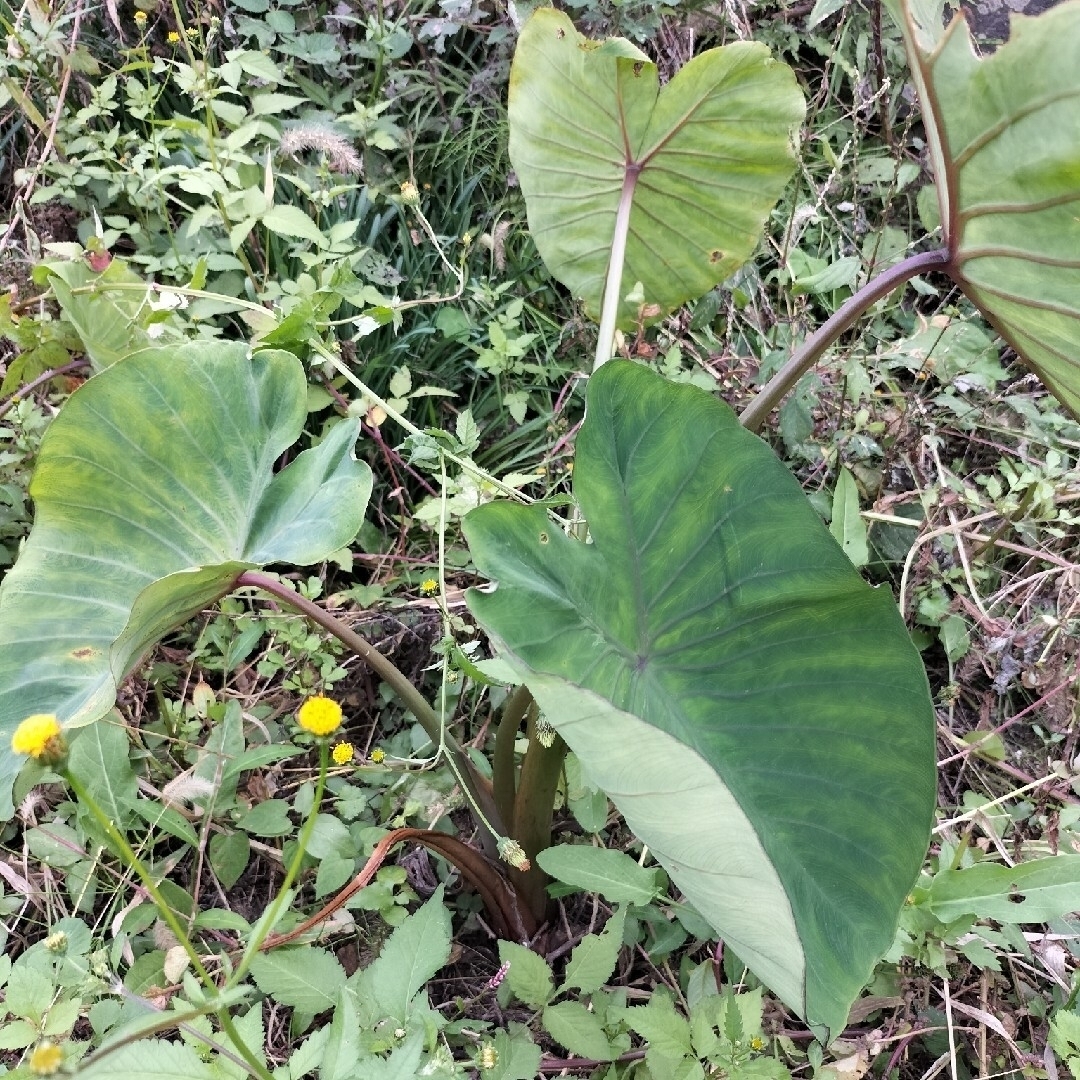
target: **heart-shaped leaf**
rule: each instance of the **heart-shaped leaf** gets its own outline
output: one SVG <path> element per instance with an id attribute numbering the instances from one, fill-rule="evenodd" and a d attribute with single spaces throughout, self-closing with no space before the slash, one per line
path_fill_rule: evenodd
<path id="1" fill-rule="evenodd" d="M 270 563 L 314 564 L 349 542 L 360 527 L 371 488 L 371 471 L 351 455 L 359 425 L 343 421 L 276 475 L 273 463 L 300 435 L 307 415 L 303 366 L 289 354 L 269 350 L 250 357 L 243 343 L 208 342 L 135 353 L 94 376 L 70 397 L 44 437 L 30 490 L 37 510 L 33 530 L 17 562 L 0 586 L 0 804 L 7 800 L 21 761 L 10 752 L 11 731 L 28 713 L 54 713 L 67 725 L 96 721 L 112 707 L 119 683 L 156 640 L 229 591 L 242 571 Z"/>
<path id="2" fill-rule="evenodd" d="M 943 29 L 941 0 L 903 0 L 903 25 L 923 107 L 945 237 L 951 257 L 949 271 L 994 326 L 1072 414 L 1080 418 L 1080 2 L 1071 0 L 1035 18 L 1013 17 L 1011 39 L 991 56 L 978 57 L 962 13 Z"/>
<path id="3" fill-rule="evenodd" d="M 901 905 L 922 864 L 935 802 L 933 709 L 923 668 L 887 588 L 873 589 L 860 578 L 778 458 L 719 402 L 693 387 L 673 385 L 636 365 L 612 361 L 591 378 L 574 474 L 575 495 L 589 524 L 592 544 L 572 539 L 541 509 L 496 502 L 473 511 L 464 524 L 477 567 L 497 584 L 494 592 L 469 591 L 469 606 L 598 786 L 605 790 L 687 897 L 759 976 L 822 1035 L 836 1035 L 877 959 L 891 945 Z"/>
<path id="4" fill-rule="evenodd" d="M 549 271 L 585 301 L 593 316 L 599 312 L 620 203 L 632 200 L 622 280 L 627 293 L 637 281 L 645 287 L 642 302 L 665 313 L 723 281 L 754 252 L 766 219 L 793 170 L 792 132 L 804 116 L 804 102 L 791 69 L 773 59 L 761 44 L 740 42 L 700 54 L 661 89 L 656 66 L 628 41 L 614 38 L 602 44 L 582 38 L 566 15 L 549 8 L 537 11 L 522 29 L 511 73 L 509 94 L 510 154 L 527 204 L 530 232 Z M 633 326 L 640 304 L 621 301 L 619 324 Z"/>

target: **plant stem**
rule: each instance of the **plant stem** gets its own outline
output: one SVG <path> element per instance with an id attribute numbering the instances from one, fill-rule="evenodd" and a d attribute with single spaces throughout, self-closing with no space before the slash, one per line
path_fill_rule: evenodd
<path id="1" fill-rule="evenodd" d="M 839 337 L 850 328 L 879 300 L 904 282 L 926 271 L 945 268 L 951 262 L 951 254 L 945 249 L 937 249 L 909 257 L 868 282 L 845 302 L 832 316 L 797 349 L 741 414 L 740 423 L 748 430 L 755 432 L 759 430 L 770 413 L 794 387 L 798 381 Z"/>
<path id="2" fill-rule="evenodd" d="M 621 294 L 621 287 L 630 217 L 635 189 L 641 166 L 635 163 L 627 163 L 620 200 L 618 206 L 603 296 L 601 318 L 594 364 L 594 372 L 614 355 L 614 340 Z"/>
<path id="3" fill-rule="evenodd" d="M 515 758 L 515 745 L 521 722 L 533 701 L 531 693 L 525 685 L 519 685 L 509 695 L 504 703 L 501 717 L 496 730 L 492 767 L 494 797 L 509 835 L 516 836 L 514 818 L 516 793 Z"/>
<path id="4" fill-rule="evenodd" d="M 90 812 L 120 854 L 125 863 L 133 869 L 177 941 L 185 950 L 195 970 L 210 993 L 216 993 L 216 987 L 171 907 L 166 900 L 148 869 L 132 848 L 119 828 L 103 811 L 80 780 L 65 766 L 60 766 L 59 771 L 79 800 Z"/>
<path id="5" fill-rule="evenodd" d="M 548 877 L 535 861 L 536 854 L 550 846 L 554 801 L 568 747 L 558 733 L 550 746 L 545 747 L 536 734 L 536 724 L 540 714 L 534 701 L 529 709 L 529 745 L 522 764 L 514 815 L 515 836 L 531 862 L 530 870 L 511 872 L 511 881 L 539 924 L 543 923 L 548 903 L 547 887 Z"/>
<path id="6" fill-rule="evenodd" d="M 294 855 L 285 877 L 270 908 L 259 921 L 238 966 L 230 977 L 230 985 L 238 984 L 246 975 L 254 958 L 260 950 L 278 918 L 288 893 L 299 874 L 304 856 L 307 849 L 322 800 L 329 763 L 329 740 L 324 738 L 319 740 L 320 766 L 311 809 L 305 821 L 298 839 Z"/>
<path id="7" fill-rule="evenodd" d="M 490 784 L 478 771 L 462 746 L 447 732 L 441 719 L 429 703 L 400 670 L 368 642 L 322 608 L 289 588 L 271 575 L 255 570 L 242 573 L 236 580 L 235 587 L 250 586 L 258 588 L 273 595 L 331 633 L 362 658 L 394 692 L 403 705 L 412 713 L 436 747 L 444 747 L 469 798 L 478 809 L 481 820 L 489 823 L 494 832 L 501 834 L 505 831 L 492 794 Z"/>

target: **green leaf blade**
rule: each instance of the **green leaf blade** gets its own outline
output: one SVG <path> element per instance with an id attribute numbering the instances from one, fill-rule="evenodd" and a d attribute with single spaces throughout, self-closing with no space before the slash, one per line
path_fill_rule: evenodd
<path id="1" fill-rule="evenodd" d="M 765 219 L 781 193 L 793 168 L 792 133 L 803 118 L 804 104 L 790 69 L 772 60 L 763 46 L 741 42 L 699 55 L 661 90 L 655 66 L 630 43 L 613 38 L 599 46 L 580 37 L 568 17 L 549 8 L 536 12 L 522 31 L 510 79 L 510 155 L 526 198 L 530 229 L 548 269 L 598 313 L 619 201 L 626 183 L 634 188 L 623 283 L 644 282 L 646 302 L 666 313 L 725 279 L 753 253 Z M 634 326 L 637 306 L 623 301 L 619 315 L 620 326 Z"/>
<path id="2" fill-rule="evenodd" d="M 993 325 L 1074 417 L 1080 417 L 1080 272 L 1076 243 L 1080 196 L 1080 3 L 1066 2 L 1033 18 L 1014 15 L 1010 40 L 989 56 L 979 57 L 962 14 L 942 31 L 939 6 L 904 1 L 902 22 L 925 111 L 953 276 Z"/>
<path id="3" fill-rule="evenodd" d="M 728 408 L 693 388 L 673 386 L 635 365 L 612 361 L 592 377 L 586 422 L 579 437 L 574 489 L 594 540 L 587 546 L 569 538 L 539 510 L 493 503 L 469 514 L 464 527 L 476 563 L 498 588 L 468 596 L 471 609 L 575 753 L 691 902 L 770 987 L 821 1031 L 836 1033 L 846 1022 L 847 1008 L 892 938 L 901 905 L 922 863 L 934 806 L 933 714 L 926 677 L 890 595 L 863 583 L 773 452 L 740 428 Z"/>
<path id="4" fill-rule="evenodd" d="M 357 428 L 351 421 L 332 429 L 323 442 L 275 475 L 275 461 L 298 439 L 306 418 L 306 385 L 302 365 L 287 352 L 265 351 L 252 356 L 242 343 L 216 342 L 145 350 L 117 361 L 74 392 L 45 435 L 30 490 L 36 505 L 35 525 L 18 561 L 0 586 L 0 803 L 4 803 L 21 762 L 9 750 L 14 727 L 30 713 L 55 713 L 66 726 L 94 722 L 111 709 L 119 682 L 161 636 L 231 590 L 240 573 L 268 561 L 316 562 L 348 543 L 359 528 L 371 487 L 370 470 L 351 456 Z M 0 804 L 1 818 L 12 811 Z"/>

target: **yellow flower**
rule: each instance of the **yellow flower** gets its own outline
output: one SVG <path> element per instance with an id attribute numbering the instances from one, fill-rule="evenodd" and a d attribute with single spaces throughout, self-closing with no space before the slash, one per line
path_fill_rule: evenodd
<path id="1" fill-rule="evenodd" d="M 134 15 L 134 20 L 136 24 L 140 29 L 144 27 L 147 21 L 147 16 L 145 12 L 141 11 L 136 11 Z"/>
<path id="2" fill-rule="evenodd" d="M 343 717 L 341 706 L 335 701 L 322 695 L 316 695 L 307 699 L 301 706 L 297 713 L 297 719 L 301 727 L 315 735 L 322 736 L 331 734 L 341 725 Z"/>
<path id="3" fill-rule="evenodd" d="M 385 753 L 381 748 L 377 748 L 370 753 L 370 761 L 375 764 L 381 764 L 385 759 Z"/>
<path id="4" fill-rule="evenodd" d="M 49 764 L 60 760 L 66 752 L 66 745 L 61 727 L 56 716 L 52 714 L 35 714 L 21 721 L 12 738 L 12 749 L 14 753 L 30 755 Z"/>
<path id="5" fill-rule="evenodd" d="M 32 1072 L 39 1076 L 51 1076 L 58 1072 L 63 1063 L 64 1055 L 62 1049 L 53 1042 L 46 1040 L 38 1045 L 31 1054 L 29 1065 Z"/>
<path id="6" fill-rule="evenodd" d="M 427 578 L 421 582 L 420 589 L 421 595 L 426 596 L 434 596 L 439 590 L 438 580 L 432 578 Z"/>
<path id="7" fill-rule="evenodd" d="M 404 205 L 409 206 L 415 206 L 419 204 L 419 193 L 415 184 L 410 181 L 405 181 L 400 186 L 401 199 Z"/>
<path id="8" fill-rule="evenodd" d="M 333 747 L 331 755 L 335 764 L 340 765 L 345 765 L 353 760 L 355 751 L 353 745 L 348 742 L 340 742 Z"/>
<path id="9" fill-rule="evenodd" d="M 198 37 L 199 31 L 197 27 L 189 27 L 184 30 L 186 36 L 191 39 Z"/>
<path id="10" fill-rule="evenodd" d="M 179 43 L 181 39 L 181 35 L 176 31 L 169 31 L 167 38 L 168 43 L 173 44 Z"/>
<path id="11" fill-rule="evenodd" d="M 764 1039 L 760 1036 L 754 1035 L 749 1041 L 751 1049 L 756 1052 L 759 1052 L 765 1049 L 766 1044 Z"/>

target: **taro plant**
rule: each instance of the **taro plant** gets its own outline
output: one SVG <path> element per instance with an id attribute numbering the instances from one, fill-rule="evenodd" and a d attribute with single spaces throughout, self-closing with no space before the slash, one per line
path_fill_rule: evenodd
<path id="1" fill-rule="evenodd" d="M 541 9 L 523 29 L 511 77 L 511 154 L 528 204 L 530 227 L 547 266 L 601 319 L 596 364 L 577 447 L 573 513 L 561 520 L 548 507 L 496 501 L 470 512 L 463 525 L 477 568 L 492 584 L 471 589 L 468 603 L 499 655 L 468 673 L 513 684 L 497 728 L 490 783 L 446 729 L 451 717 L 431 706 L 383 656 L 262 567 L 316 562 L 349 541 L 361 523 L 371 475 L 351 454 L 357 427 L 344 419 L 277 472 L 273 464 L 302 434 L 304 369 L 289 353 L 216 343 L 134 351 L 97 374 L 72 396 L 46 434 L 32 486 L 38 517 L 21 557 L 0 590 L 0 728 L 8 735 L 29 712 L 57 716 L 66 728 L 100 721 L 138 659 L 171 628 L 233 588 L 260 588 L 307 614 L 367 659 L 445 753 L 507 872 L 461 843 L 404 830 L 386 840 L 428 839 L 475 878 L 502 934 L 527 940 L 545 916 L 545 878 L 530 862 L 549 845 L 553 801 L 567 747 L 727 945 L 824 1040 L 837 1036 L 876 961 L 887 949 L 925 853 L 934 803 L 934 717 L 924 671 L 890 594 L 865 584 L 773 452 L 752 433 L 795 380 L 880 297 L 916 273 L 949 273 L 1072 412 L 1080 411 L 1077 263 L 1066 247 L 1080 197 L 1080 137 L 1069 101 L 1079 94 L 1080 3 L 1073 0 L 1038 20 L 1018 20 L 1013 43 L 979 60 L 959 20 L 943 30 L 940 4 L 901 12 L 925 108 L 946 245 L 897 264 L 858 293 L 803 345 L 740 419 L 714 397 L 613 358 L 617 333 L 657 318 L 720 283 L 748 258 L 791 170 L 803 103 L 791 72 L 757 45 L 740 43 L 700 55 L 662 89 L 651 61 L 627 41 L 586 42 L 563 14 Z M 413 450 L 460 460 L 467 433 L 444 439 L 413 430 Z M 6 797 L 21 763 L 4 746 L 0 774 Z M 309 345 L 367 392 L 324 342 Z M 362 874 L 314 918 L 321 918 L 368 880 Z M 519 766 L 514 747 L 524 722 L 530 742 Z"/>

